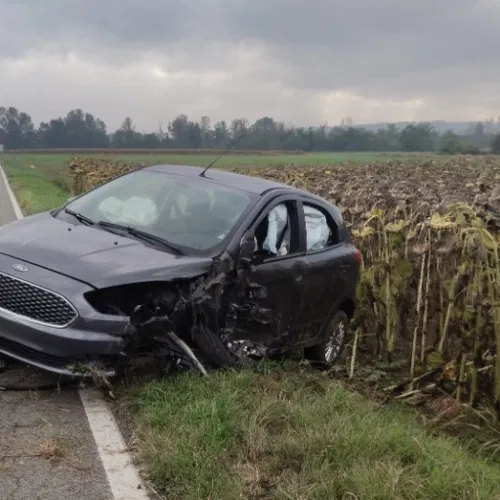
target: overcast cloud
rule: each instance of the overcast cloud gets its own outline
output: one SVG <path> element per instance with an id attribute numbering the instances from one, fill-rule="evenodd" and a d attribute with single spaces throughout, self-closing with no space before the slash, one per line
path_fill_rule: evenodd
<path id="1" fill-rule="evenodd" d="M 497 58 L 500 45 L 500 3 L 496 0 L 323 0 L 49 0 L 0 0 L 0 105 L 12 105 L 30 113 L 36 122 L 63 115 L 70 109 L 79 107 L 103 119 L 111 130 L 117 127 L 126 115 L 130 115 L 142 130 L 155 130 L 183 112 L 195 120 L 206 114 L 214 120 L 245 117 L 252 121 L 265 115 L 300 125 L 327 123 L 335 124 L 348 115 L 357 123 L 428 119 L 473 120 L 494 117 L 500 113 L 500 65 Z"/>

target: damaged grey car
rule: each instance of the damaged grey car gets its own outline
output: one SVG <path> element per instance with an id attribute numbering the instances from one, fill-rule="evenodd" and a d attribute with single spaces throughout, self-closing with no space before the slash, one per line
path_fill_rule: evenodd
<path id="1" fill-rule="evenodd" d="M 183 166 L 161 165 L 140 168 L 115 178 L 75 198 L 55 210 L 26 217 L 0 228 L 0 354 L 63 375 L 86 376 L 86 367 L 93 367 L 110 376 L 116 375 L 118 365 L 140 349 L 161 352 L 180 363 L 198 368 L 233 366 L 245 360 L 302 350 L 307 359 L 329 365 L 336 361 L 345 342 L 348 325 L 355 311 L 355 294 L 361 260 L 360 252 L 352 243 L 338 207 L 319 197 L 298 189 L 267 180 L 224 171 Z"/>

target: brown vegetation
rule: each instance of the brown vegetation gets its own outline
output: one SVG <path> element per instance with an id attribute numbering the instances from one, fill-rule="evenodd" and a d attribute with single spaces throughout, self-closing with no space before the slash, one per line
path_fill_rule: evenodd
<path id="1" fill-rule="evenodd" d="M 465 157 L 423 162 L 418 159 L 366 165 L 346 164 L 329 167 L 289 167 L 285 165 L 245 172 L 310 190 L 338 204 L 364 257 L 363 271 L 358 294 L 359 304 L 354 323 L 354 334 L 349 365 L 352 376 L 363 361 L 383 358 L 387 366 L 397 362 L 408 373 L 408 384 L 402 384 L 401 388 L 415 388 L 417 380 L 429 386 L 428 373 L 432 373 L 431 388 L 448 386 L 457 400 L 474 403 L 483 396 L 498 403 L 500 399 L 500 264 L 499 259 L 500 229 L 500 159 L 492 157 Z M 86 190 L 114 176 L 138 166 L 90 158 L 75 159 L 70 164 L 76 193 Z"/>

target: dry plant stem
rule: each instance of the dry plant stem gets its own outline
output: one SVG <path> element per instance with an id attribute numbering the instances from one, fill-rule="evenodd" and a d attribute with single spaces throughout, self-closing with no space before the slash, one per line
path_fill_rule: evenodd
<path id="1" fill-rule="evenodd" d="M 414 330 L 413 336 L 412 349 L 411 360 L 410 373 L 410 377 L 412 381 L 410 386 L 410 390 L 413 390 L 413 380 L 415 376 L 415 365 L 417 345 L 418 331 L 421 309 L 422 303 L 423 285 L 424 275 L 426 260 L 426 253 L 421 258 L 421 262 L 420 275 L 418 284 L 417 305 L 416 304 L 417 319 Z"/>
<path id="2" fill-rule="evenodd" d="M 495 258 L 496 266 L 493 272 L 489 272 L 489 284 L 490 296 L 492 300 L 491 306 L 492 308 L 493 323 L 496 347 L 495 358 L 495 373 L 494 392 L 495 402 L 500 404 L 500 311 L 498 301 L 498 296 L 496 292 L 497 287 L 500 282 L 500 276 L 498 260 L 498 252 L 495 248 Z"/>
<path id="3" fill-rule="evenodd" d="M 439 326 L 440 338 L 444 330 L 444 302 L 443 285 L 440 279 L 439 288 Z M 440 257 L 438 257 L 436 263 L 437 274 L 441 279 L 441 266 L 442 262 Z"/>
<path id="4" fill-rule="evenodd" d="M 447 339 L 448 330 L 450 322 L 452 310 L 453 308 L 454 300 L 450 295 L 449 302 L 447 307 L 444 325 L 442 334 L 439 342 L 438 351 L 443 355 L 444 347 L 445 343 Z M 455 278 L 458 279 L 458 274 Z"/>
<path id="5" fill-rule="evenodd" d="M 480 304 L 476 308 L 476 318 L 474 336 L 473 358 L 472 367 L 471 382 L 471 386 L 469 402 L 470 405 L 473 406 L 475 402 L 477 391 L 477 387 L 478 371 L 476 361 L 478 355 L 479 345 L 479 341 L 482 324 L 482 308 Z"/>
<path id="6" fill-rule="evenodd" d="M 466 354 L 462 352 L 461 359 L 459 377 L 457 390 L 456 393 L 456 401 L 459 402 L 461 401 L 462 388 L 466 378 L 465 374 L 466 360 Z"/>
<path id="7" fill-rule="evenodd" d="M 360 332 L 360 328 L 356 328 L 354 335 L 354 338 L 352 350 L 352 354 L 350 364 L 349 379 L 352 379 L 354 375 L 357 352 L 357 349 Z"/>
<path id="8" fill-rule="evenodd" d="M 391 258 L 389 240 L 385 227 L 382 225 L 381 229 L 383 236 L 384 249 L 385 273 L 385 291 L 386 313 L 386 346 L 388 361 L 392 362 L 392 355 L 394 347 L 394 332 L 392 316 L 393 318 L 393 306 L 391 290 L 390 272 L 388 270 L 390 267 Z"/>
<path id="9" fill-rule="evenodd" d="M 498 289 L 500 282 L 500 266 L 497 240 L 491 235 L 489 231 L 480 228 L 476 231 L 486 239 L 491 246 L 492 254 L 488 274 L 487 272 L 488 279 L 489 301 L 491 305 L 495 342 L 495 364 L 494 387 L 494 395 L 495 403 L 500 404 L 500 309 Z"/>
<path id="10" fill-rule="evenodd" d="M 425 361 L 426 341 L 426 335 L 428 315 L 429 299 L 429 295 L 431 279 L 430 273 L 431 269 L 431 265 L 432 247 L 431 243 L 432 241 L 432 237 L 429 229 L 428 240 L 428 245 L 429 245 L 427 262 L 426 269 L 426 282 L 424 298 L 424 309 L 422 323 L 422 335 L 421 342 L 420 361 L 423 365 Z"/>

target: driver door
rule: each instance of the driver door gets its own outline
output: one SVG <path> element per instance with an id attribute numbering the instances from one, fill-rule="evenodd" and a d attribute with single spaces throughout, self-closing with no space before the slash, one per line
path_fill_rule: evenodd
<path id="1" fill-rule="evenodd" d="M 244 288 L 242 299 L 243 310 L 238 316 L 235 333 L 236 338 L 258 342 L 272 349 L 278 349 L 289 344 L 294 337 L 295 314 L 296 306 L 300 301 L 298 282 L 300 278 L 299 270 L 303 258 L 299 253 L 299 230 L 297 204 L 295 200 L 287 197 L 282 197 L 269 204 L 255 221 L 247 233 L 249 237 L 253 236 L 255 245 L 252 257 L 252 265 L 244 270 L 250 286 Z"/>

